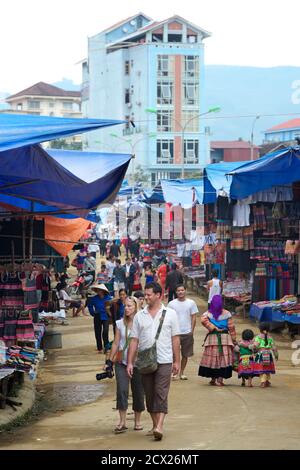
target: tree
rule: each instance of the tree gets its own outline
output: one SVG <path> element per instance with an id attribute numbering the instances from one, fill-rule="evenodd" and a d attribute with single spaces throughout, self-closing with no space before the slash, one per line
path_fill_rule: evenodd
<path id="1" fill-rule="evenodd" d="M 148 184 L 151 182 L 149 181 L 150 175 L 144 171 L 141 165 L 137 165 L 135 170 L 134 173 L 133 178 L 131 174 L 129 178 L 130 184 L 135 185 L 139 183 L 144 183 Z"/>
<path id="2" fill-rule="evenodd" d="M 200 171 L 189 172 L 185 174 L 185 179 L 191 179 L 202 178 L 203 174 L 202 170 L 198 170 Z"/>
<path id="3" fill-rule="evenodd" d="M 69 141 L 65 139 L 55 139 L 50 142 L 50 148 L 53 149 L 75 150 L 77 150 L 81 151 L 82 149 L 82 142 L 77 142 L 73 140 L 74 141 Z"/>

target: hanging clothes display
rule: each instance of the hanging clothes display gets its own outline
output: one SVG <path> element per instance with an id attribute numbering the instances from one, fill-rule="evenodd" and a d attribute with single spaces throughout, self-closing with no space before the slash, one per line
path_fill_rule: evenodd
<path id="1" fill-rule="evenodd" d="M 217 213 L 216 220 L 219 221 L 232 221 L 233 214 L 233 210 L 232 205 L 228 197 L 218 196 L 216 204 L 217 209 Z"/>
<path id="2" fill-rule="evenodd" d="M 232 238 L 230 244 L 231 251 L 232 250 L 243 250 L 247 251 L 252 249 L 254 248 L 253 227 L 251 226 L 249 227 L 233 227 L 232 230 Z"/>
<path id="3" fill-rule="evenodd" d="M 48 309 L 49 305 L 49 293 L 51 289 L 51 285 L 50 278 L 48 274 L 43 274 L 42 285 L 42 296 L 40 306 L 41 309 L 46 310 Z"/>
<path id="4" fill-rule="evenodd" d="M 266 221 L 265 210 L 263 205 L 256 205 L 258 206 L 253 206 L 253 211 L 254 223 L 253 225 L 254 231 L 263 230 L 267 229 L 266 228 Z"/>
<path id="5" fill-rule="evenodd" d="M 34 337 L 34 329 L 32 317 L 30 311 L 25 310 L 27 311 L 20 311 L 17 319 L 16 330 L 16 339 L 18 340 L 22 339 L 26 340 L 35 338 Z"/>
<path id="6" fill-rule="evenodd" d="M 35 309 L 39 308 L 39 303 L 36 284 L 36 278 L 34 275 L 30 275 L 30 273 L 25 273 L 25 277 L 22 280 L 22 287 L 24 294 L 24 309 L 27 310 Z"/>
<path id="7" fill-rule="evenodd" d="M 237 201 L 237 202 L 233 207 L 233 227 L 246 227 L 250 225 L 250 205 L 245 203 L 241 201 Z"/>
<path id="8" fill-rule="evenodd" d="M 24 297 L 21 280 L 18 274 L 12 273 L 2 273 L 0 277 L 0 307 L 19 307 L 23 308 L 24 302 Z"/>

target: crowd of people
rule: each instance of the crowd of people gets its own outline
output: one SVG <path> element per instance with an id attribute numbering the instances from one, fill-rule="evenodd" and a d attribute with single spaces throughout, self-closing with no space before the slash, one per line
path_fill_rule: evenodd
<path id="1" fill-rule="evenodd" d="M 85 269 L 92 275 L 94 284 L 90 287 L 94 295 L 88 298 L 86 304 L 89 314 L 93 317 L 97 351 L 106 354 L 105 370 L 115 371 L 116 383 L 116 398 L 119 420 L 114 430 L 116 434 L 127 432 L 126 418 L 128 406 L 129 386 L 132 392 L 135 431 L 142 431 L 141 414 L 146 408 L 152 420 L 152 427 L 147 434 L 157 440 L 162 440 L 164 432 L 163 427 L 168 408 L 168 394 L 172 380 L 189 380 L 185 372 L 188 360 L 194 353 L 194 336 L 198 307 L 193 299 L 188 298 L 182 274 L 175 264 L 163 259 L 160 265 L 155 269 L 151 263 L 144 263 L 138 252 L 122 263 L 120 258 L 121 252 L 119 243 L 115 242 L 97 245 L 93 243 L 86 251 L 80 250 L 76 258 L 76 266 L 78 270 Z M 243 330 L 241 339 L 237 339 L 233 316 L 223 305 L 222 285 L 217 272 L 212 272 L 212 280 L 208 282 L 208 310 L 201 315 L 201 324 L 207 331 L 203 346 L 204 351 L 199 364 L 198 375 L 210 379 L 209 385 L 224 387 L 224 380 L 232 377 L 233 371 L 237 372 L 242 386 L 253 387 L 253 378 L 260 377 L 260 385 L 263 389 L 271 385 L 271 374 L 275 373 L 275 362 L 278 358 L 278 352 L 269 333 L 269 324 L 260 324 L 260 334 L 256 335 L 249 329 Z M 82 303 L 74 303 L 65 291 L 65 285 L 59 285 L 60 298 L 75 309 L 75 315 L 86 311 Z M 146 371 L 141 367 L 140 354 L 149 350 L 149 357 L 154 354 L 154 368 Z M 97 252 L 107 255 L 97 274 L 96 263 Z M 125 251 L 129 255 L 128 245 L 124 244 Z"/>

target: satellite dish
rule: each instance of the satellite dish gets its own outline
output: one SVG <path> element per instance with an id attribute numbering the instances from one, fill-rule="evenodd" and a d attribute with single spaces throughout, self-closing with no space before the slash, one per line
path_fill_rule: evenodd
<path id="1" fill-rule="evenodd" d="M 131 26 L 135 26 L 136 25 L 136 21 L 135 20 L 131 20 L 130 23 Z"/>
<path id="2" fill-rule="evenodd" d="M 123 32 L 126 33 L 128 32 L 128 29 L 125 27 L 123 27 Z"/>

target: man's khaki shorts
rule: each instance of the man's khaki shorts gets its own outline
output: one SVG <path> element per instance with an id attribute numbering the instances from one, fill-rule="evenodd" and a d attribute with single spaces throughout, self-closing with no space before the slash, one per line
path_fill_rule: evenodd
<path id="1" fill-rule="evenodd" d="M 188 334 L 186 334 L 180 335 L 181 355 L 186 358 L 193 356 L 194 352 L 193 351 L 194 339 L 192 333 Z"/>

